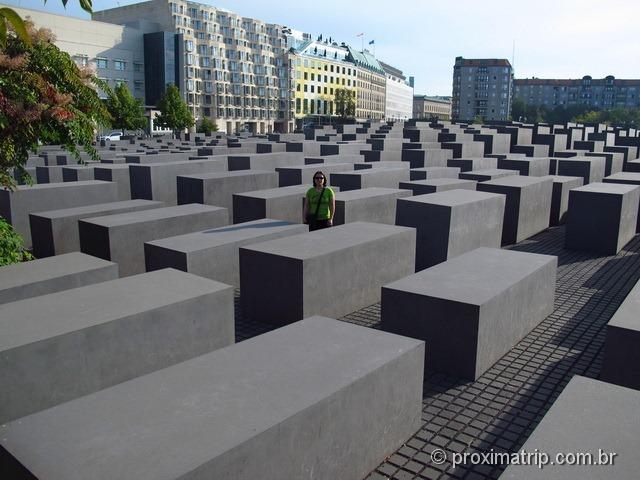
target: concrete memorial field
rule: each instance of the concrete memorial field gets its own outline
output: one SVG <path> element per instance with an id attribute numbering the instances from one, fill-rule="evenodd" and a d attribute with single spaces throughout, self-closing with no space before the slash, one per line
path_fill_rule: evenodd
<path id="1" fill-rule="evenodd" d="M 397 480 L 404 479 L 591 478 L 624 479 L 637 477 L 639 368 L 640 240 L 640 131 L 595 124 L 474 124 L 412 119 L 404 122 L 365 121 L 349 125 L 324 125 L 297 133 L 182 135 L 98 142 L 98 161 L 82 165 L 58 146 L 46 146 L 26 163 L 35 183 L 0 191 L 0 214 L 23 238 L 34 259 L 0 267 L 0 475 L 3 479 L 184 479 L 188 478 Z M 492 452 L 516 455 L 524 449 L 555 455 L 563 451 L 616 454 L 615 461 L 588 466 L 537 466 L 469 460 Z M 303 216 L 303 201 L 317 171 L 322 171 L 335 194 L 331 227 L 310 232 Z"/>

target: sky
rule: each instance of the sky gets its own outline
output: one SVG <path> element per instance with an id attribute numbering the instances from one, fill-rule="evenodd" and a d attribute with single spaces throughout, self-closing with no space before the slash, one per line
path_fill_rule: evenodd
<path id="1" fill-rule="evenodd" d="M 316 1 L 280 0 L 272 2 L 261 0 L 203 0 L 199 2 L 233 11 L 241 15 L 283 25 L 312 34 L 313 39 L 321 34 L 360 49 L 364 39 L 364 46 L 374 52 L 378 59 L 403 71 L 406 77 L 415 76 L 415 94 L 438 95 L 451 95 L 453 64 L 457 56 L 468 58 L 505 58 L 514 61 L 515 78 L 582 78 L 585 74 L 599 79 L 611 74 L 618 78 L 640 78 L 640 39 L 637 20 L 640 16 L 640 2 L 633 0 L 482 0 L 446 2 L 439 0 L 350 0 L 320 0 Z M 66 10 L 58 0 L 0 0 L 0 3 L 84 18 L 90 18 L 79 6 L 78 0 L 69 0 Z M 93 0 L 95 11 L 138 2 L 128 0 Z"/>

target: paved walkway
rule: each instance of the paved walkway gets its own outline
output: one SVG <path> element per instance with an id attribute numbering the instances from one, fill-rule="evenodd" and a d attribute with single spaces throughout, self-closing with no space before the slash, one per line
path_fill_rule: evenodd
<path id="1" fill-rule="evenodd" d="M 618 256 L 602 257 L 564 250 L 564 227 L 548 230 L 509 249 L 558 256 L 559 260 L 554 312 L 475 382 L 437 374 L 425 379 L 423 402 L 423 427 L 405 444 L 368 476 L 366 480 L 400 479 L 496 479 L 507 466 L 478 465 L 453 468 L 450 461 L 437 465 L 430 456 L 435 449 L 444 450 L 450 460 L 453 452 L 517 452 L 571 378 L 575 374 L 597 378 L 601 367 L 606 324 L 631 289 L 640 278 L 640 236 L 636 236 Z M 237 300 L 236 305 L 236 335 L 238 341 L 272 330 L 272 326 L 243 319 Z M 340 320 L 374 328 L 380 327 L 380 305 L 376 304 L 348 315 Z"/>

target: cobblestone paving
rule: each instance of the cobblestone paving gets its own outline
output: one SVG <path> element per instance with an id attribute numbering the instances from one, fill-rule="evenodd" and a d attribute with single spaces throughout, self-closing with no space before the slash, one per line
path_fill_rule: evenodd
<path id="1" fill-rule="evenodd" d="M 450 461 L 437 465 L 430 459 L 433 449 L 443 449 L 450 460 L 454 452 L 517 452 L 572 377 L 578 375 L 597 378 L 601 367 L 606 324 L 640 277 L 640 236 L 636 236 L 617 256 L 602 257 L 564 250 L 564 227 L 548 230 L 508 249 L 559 256 L 554 312 L 475 382 L 437 374 L 425 379 L 423 398 L 423 427 L 405 444 L 368 476 L 367 480 L 398 479 L 497 479 L 506 466 L 467 465 L 453 469 Z M 236 335 L 237 342 L 268 331 L 274 327 L 242 318 L 236 291 Z M 380 305 L 376 304 L 348 315 L 341 320 L 373 328 L 380 327 Z"/>

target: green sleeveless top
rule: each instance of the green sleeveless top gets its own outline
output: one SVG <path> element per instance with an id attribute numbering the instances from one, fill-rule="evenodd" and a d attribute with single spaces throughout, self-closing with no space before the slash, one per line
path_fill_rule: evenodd
<path id="1" fill-rule="evenodd" d="M 331 216 L 329 206 L 334 196 L 334 192 L 330 187 L 326 187 L 320 201 L 320 205 L 318 209 L 317 220 L 328 220 Z M 308 203 L 308 214 L 314 214 L 316 211 L 318 201 L 321 191 L 316 191 L 316 189 L 312 187 L 307 191 L 306 196 Z"/>

